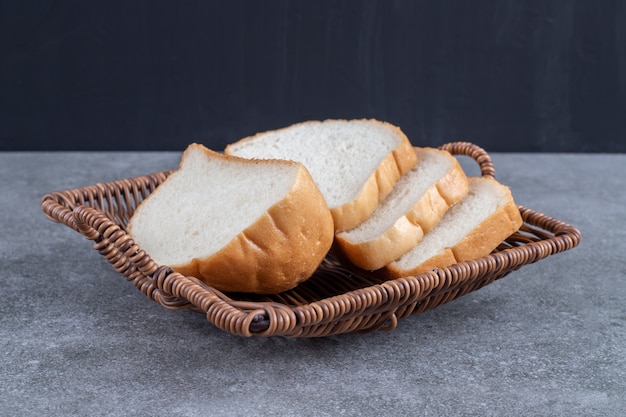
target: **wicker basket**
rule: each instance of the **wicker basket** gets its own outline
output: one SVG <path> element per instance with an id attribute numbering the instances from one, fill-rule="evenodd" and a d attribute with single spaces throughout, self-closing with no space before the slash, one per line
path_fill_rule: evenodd
<path id="1" fill-rule="evenodd" d="M 95 243 L 94 248 L 120 273 L 151 299 L 168 309 L 192 309 L 205 314 L 208 321 L 220 329 L 237 335 L 252 336 L 312 337 L 395 328 L 399 319 L 431 309 L 484 286 L 525 265 L 577 246 L 581 238 L 580 232 L 574 227 L 519 205 L 524 222 L 521 228 L 487 256 L 414 276 L 392 279 L 382 273 L 359 270 L 343 259 L 338 251 L 332 250 L 312 277 L 292 290 L 272 296 L 257 296 L 246 294 L 226 294 L 208 286 L 196 278 L 184 276 L 163 265 L 158 265 L 125 233 L 125 227 L 136 206 L 167 178 L 169 171 L 49 194 L 43 197 L 41 204 L 44 214 L 51 220 L 65 224 Z M 481 148 L 468 142 L 455 142 L 441 146 L 455 155 L 468 155 L 477 162 L 483 176 L 496 177 L 490 156 Z"/>

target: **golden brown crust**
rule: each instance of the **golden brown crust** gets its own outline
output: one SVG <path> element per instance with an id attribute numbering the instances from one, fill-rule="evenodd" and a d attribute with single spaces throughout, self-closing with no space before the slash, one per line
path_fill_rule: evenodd
<path id="1" fill-rule="evenodd" d="M 450 207 L 443 197 L 441 196 L 435 183 L 434 185 L 429 188 L 424 195 L 412 208 L 405 216 L 412 222 L 421 226 L 425 233 L 429 232 Z"/>
<path id="2" fill-rule="evenodd" d="M 446 151 L 438 150 L 440 152 L 446 152 L 452 160 L 453 166 L 449 171 L 436 185 L 440 195 L 441 195 L 448 205 L 451 206 L 455 204 L 468 194 L 469 190 L 469 184 L 468 179 L 459 162 L 458 159 L 453 156 Z"/>
<path id="3" fill-rule="evenodd" d="M 412 223 L 404 216 L 397 220 L 395 224 L 384 233 L 377 237 L 368 241 L 356 243 L 347 239 L 340 232 L 336 236 L 336 241 L 348 259 L 357 266 L 363 269 L 370 270 L 380 269 L 391 261 L 397 259 L 417 244 L 423 237 L 424 232 L 420 226 Z"/>
<path id="4" fill-rule="evenodd" d="M 385 268 L 392 277 L 404 277 L 430 271 L 457 263 L 456 259 L 451 249 L 445 249 L 444 251 L 430 258 L 421 264 L 409 270 L 405 270 L 397 267 L 393 264 L 388 264 Z"/>

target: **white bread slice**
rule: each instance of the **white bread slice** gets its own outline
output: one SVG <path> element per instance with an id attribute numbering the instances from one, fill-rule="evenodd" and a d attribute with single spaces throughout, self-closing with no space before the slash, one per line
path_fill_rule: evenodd
<path id="1" fill-rule="evenodd" d="M 416 164 L 417 156 L 408 139 L 399 128 L 388 123 L 364 119 L 362 120 L 332 120 L 303 122 L 280 129 L 266 132 L 242 139 L 225 147 L 225 153 L 246 158 L 273 159 L 286 159 L 303 163 L 309 171 L 325 198 L 333 216 L 336 231 L 354 228 L 368 217 L 389 193 L 398 179 Z"/>
<path id="2" fill-rule="evenodd" d="M 332 217 L 323 197 L 303 165 L 289 161 L 253 161 L 220 154 L 193 143 L 184 151 L 179 169 L 169 177 L 142 202 L 131 217 L 127 230 L 134 240 L 157 264 L 166 265 L 186 276 L 193 276 L 222 291 L 265 293 L 276 293 L 292 288 L 312 275 L 331 247 L 334 233 Z"/>
<path id="3" fill-rule="evenodd" d="M 468 192 L 468 180 L 457 159 L 447 151 L 430 148 L 415 148 L 418 158 L 417 164 L 407 173 L 401 177 L 391 192 L 380 204 L 370 217 L 354 229 L 337 233 L 336 241 L 350 261 L 361 268 L 369 270 L 376 270 L 399 258 L 413 247 L 430 231 L 449 208 L 463 198 Z"/>
<path id="4" fill-rule="evenodd" d="M 508 188 L 489 177 L 469 177 L 469 194 L 458 203 L 449 209 L 437 224 L 414 248 L 397 260 L 385 266 L 392 276 L 400 277 L 417 274 L 456 263 L 486 256 L 504 240 L 520 228 L 522 221 L 521 215 Z"/>

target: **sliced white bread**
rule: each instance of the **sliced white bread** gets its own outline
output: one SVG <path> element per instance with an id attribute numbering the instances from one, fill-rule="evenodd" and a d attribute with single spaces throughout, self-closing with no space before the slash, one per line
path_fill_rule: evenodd
<path id="1" fill-rule="evenodd" d="M 292 288 L 312 275 L 331 247 L 334 233 L 332 217 L 325 201 L 310 175 L 303 165 L 289 161 L 277 160 L 255 161 L 222 155 L 197 144 L 192 144 L 184 152 L 179 169 L 169 177 L 140 204 L 129 221 L 128 231 L 135 241 L 158 264 L 167 265 L 184 275 L 193 276 L 222 291 L 265 293 L 276 293 Z"/>
<path id="2" fill-rule="evenodd" d="M 432 148 L 415 148 L 418 158 L 417 164 L 408 172 L 401 177 L 391 192 L 380 204 L 370 217 L 354 229 L 337 233 L 336 240 L 348 259 L 361 268 L 369 270 L 376 270 L 399 258 L 417 244 L 435 225 L 448 209 L 462 199 L 468 192 L 468 180 L 457 159 L 448 152 Z"/>
<path id="3" fill-rule="evenodd" d="M 469 177 L 469 194 L 458 203 L 449 209 L 433 229 L 410 251 L 385 267 L 394 276 L 399 277 L 417 274 L 456 263 L 486 256 L 504 240 L 520 228 L 522 221 L 521 215 L 508 188 L 490 177 Z"/>
<path id="4" fill-rule="evenodd" d="M 417 160 L 417 155 L 404 133 L 397 127 L 388 123 L 372 120 L 327 120 L 298 123 L 282 129 L 265 132 L 241 140 L 227 146 L 224 153 L 246 158 L 271 159 L 285 159 L 300 162 L 308 169 L 325 198 L 333 216 L 336 231 L 352 229 L 366 219 L 389 193 L 399 178 L 414 166 Z"/>

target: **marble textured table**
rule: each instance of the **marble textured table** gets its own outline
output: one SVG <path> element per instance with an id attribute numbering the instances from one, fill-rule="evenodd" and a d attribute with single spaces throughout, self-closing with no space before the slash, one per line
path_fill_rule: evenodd
<path id="1" fill-rule="evenodd" d="M 525 267 L 488 286 L 434 310 L 402 320 L 394 331 L 359 335 L 343 335 L 317 339 L 243 338 L 217 330 L 199 314 L 188 311 L 171 312 L 148 300 L 91 249 L 91 244 L 69 228 L 46 220 L 39 207 L 43 194 L 177 167 L 179 152 L 112 152 L 4 153 L 0 153 L 0 264 L 2 271 L 0 286 L 0 416 L 8 416 L 388 416 L 626 416 L 626 155 L 580 154 L 492 154 L 499 180 L 510 186 L 518 203 L 577 226 L 584 236 L 579 247 Z"/>

